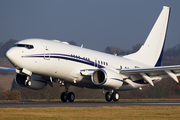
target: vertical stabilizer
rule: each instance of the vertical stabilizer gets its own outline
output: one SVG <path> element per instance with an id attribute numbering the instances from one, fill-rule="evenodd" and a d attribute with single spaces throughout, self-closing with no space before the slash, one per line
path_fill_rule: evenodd
<path id="1" fill-rule="evenodd" d="M 168 23 L 170 11 L 170 8 L 165 6 L 164 5 L 163 9 L 160 14 L 151 31 L 144 44 L 144 45 L 141 46 L 140 50 L 135 53 L 125 56 L 124 57 L 126 58 L 140 62 L 141 62 L 150 66 L 159 66 L 161 64 L 162 54 L 164 46 L 166 34 Z"/>

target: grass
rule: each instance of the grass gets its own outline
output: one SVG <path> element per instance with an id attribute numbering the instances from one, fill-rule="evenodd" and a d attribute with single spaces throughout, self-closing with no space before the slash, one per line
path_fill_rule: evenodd
<path id="1" fill-rule="evenodd" d="M 34 120 L 60 120 L 58 119 L 65 120 L 80 120 L 78 119 L 86 120 L 92 120 L 90 119 L 100 120 L 145 120 L 143 119 L 150 120 L 168 120 L 172 119 L 175 120 L 180 118 L 180 113 L 179 115 L 180 107 L 180 106 L 130 106 L 126 107 L 57 107 L 37 108 L 0 108 L 0 120 L 29 120 L 33 119 Z M 149 101 L 158 100 L 162 101 L 169 100 L 180 100 L 178 99 L 122 99 L 119 101 Z M 50 100 L 48 99 L 40 100 L 36 100 L 33 99 L 29 100 L 23 100 L 26 101 L 34 101 L 45 102 L 49 101 L 52 102 L 61 101 L 58 99 L 54 99 Z M 104 101 L 106 100 L 86 99 L 76 99 L 76 101 Z M 0 102 L 8 102 L 4 100 Z M 13 101 L 8 101 L 11 102 Z"/>
<path id="2" fill-rule="evenodd" d="M 77 120 L 81 119 L 90 120 L 94 119 L 97 120 L 120 120 L 118 119 L 127 120 L 145 120 L 143 119 L 150 120 L 162 120 L 160 119 L 167 120 L 171 119 L 175 120 L 180 118 L 180 113 L 179 115 L 180 108 L 179 106 L 161 107 L 150 107 L 136 106 L 133 106 L 129 107 L 64 107 L 44 108 L 1 108 L 0 111 L 0 120 L 5 120 L 3 119 L 10 120 L 27 120 L 31 119 L 36 120 L 50 120 L 48 119 L 56 120 L 60 120 L 58 119 L 65 120 Z"/>

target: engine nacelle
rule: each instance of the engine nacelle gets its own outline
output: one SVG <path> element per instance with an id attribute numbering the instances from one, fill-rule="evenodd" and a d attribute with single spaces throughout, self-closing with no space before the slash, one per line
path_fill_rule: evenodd
<path id="1" fill-rule="evenodd" d="M 109 69 L 103 68 L 104 69 L 99 69 L 93 72 L 92 76 L 91 77 L 92 82 L 96 85 L 108 87 L 107 88 L 119 89 L 122 85 L 123 83 L 123 80 L 119 73 L 118 73 L 114 71 Z"/>
<path id="2" fill-rule="evenodd" d="M 33 75 L 33 74 L 30 76 L 22 75 L 20 74 L 16 74 L 15 81 L 19 86 L 26 87 L 32 89 L 36 89 L 37 90 L 42 89 L 47 85 L 47 81 L 40 76 L 36 75 Z"/>

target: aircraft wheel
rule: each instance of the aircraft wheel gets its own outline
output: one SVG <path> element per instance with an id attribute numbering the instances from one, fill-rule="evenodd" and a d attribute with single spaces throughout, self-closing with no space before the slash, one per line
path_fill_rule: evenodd
<path id="1" fill-rule="evenodd" d="M 113 101 L 117 102 L 120 98 L 120 96 L 118 92 L 114 92 L 113 91 L 112 96 Z"/>
<path id="2" fill-rule="evenodd" d="M 28 80 L 27 83 L 28 86 L 32 86 L 30 85 L 32 84 L 30 80 Z"/>
<path id="3" fill-rule="evenodd" d="M 30 80 L 25 80 L 24 85 L 27 86 L 28 86 L 28 81 Z"/>
<path id="4" fill-rule="evenodd" d="M 65 92 L 64 91 L 61 95 L 61 100 L 62 102 L 66 102 L 67 100 L 67 96 Z"/>
<path id="5" fill-rule="evenodd" d="M 73 102 L 75 98 L 75 94 L 73 92 L 69 92 L 67 96 L 67 98 L 69 102 Z"/>
<path id="6" fill-rule="evenodd" d="M 112 94 L 109 92 L 107 92 L 105 96 L 106 101 L 108 102 L 112 101 Z"/>

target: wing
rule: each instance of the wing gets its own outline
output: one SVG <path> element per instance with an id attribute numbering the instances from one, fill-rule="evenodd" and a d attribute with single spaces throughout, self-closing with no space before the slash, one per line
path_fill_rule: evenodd
<path id="1" fill-rule="evenodd" d="M 2 67 L 0 67 L 0 70 L 4 71 L 15 72 L 16 72 L 16 69 L 14 68 Z"/>
<path id="2" fill-rule="evenodd" d="M 124 81 L 132 86 L 134 86 L 132 81 L 135 76 L 139 76 L 143 78 L 145 80 L 150 84 L 153 86 L 154 86 L 153 80 L 157 78 L 160 79 L 169 77 L 176 81 L 178 84 L 179 82 L 179 81 L 177 77 L 178 76 L 180 76 L 180 65 L 177 65 L 173 66 L 166 66 L 158 67 L 146 68 L 142 68 L 130 69 L 120 70 L 121 75 L 122 74 Z"/>

